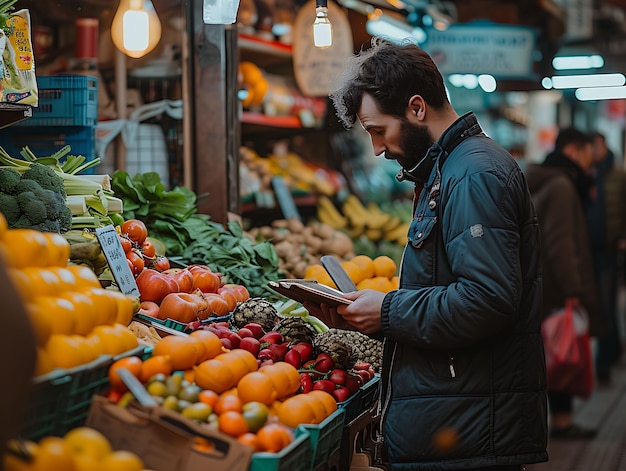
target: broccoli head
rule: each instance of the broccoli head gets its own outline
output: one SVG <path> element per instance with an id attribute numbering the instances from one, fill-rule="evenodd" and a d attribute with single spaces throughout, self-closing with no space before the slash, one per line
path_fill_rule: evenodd
<path id="1" fill-rule="evenodd" d="M 57 233 L 61 232 L 60 224 L 60 220 L 50 220 L 48 219 L 41 223 L 35 225 L 31 227 L 34 229 L 43 232 L 53 232 Z"/>
<path id="2" fill-rule="evenodd" d="M 58 175 L 53 169 L 45 165 L 35 162 L 30 164 L 29 169 L 22 174 L 22 179 L 27 179 L 36 181 L 42 188 L 54 191 L 61 194 L 65 197 L 66 195 L 66 191 L 64 185 L 63 178 Z"/>
<path id="3" fill-rule="evenodd" d="M 12 227 L 20 217 L 20 209 L 16 197 L 5 193 L 0 192 L 0 212 L 3 214 L 7 221 L 8 226 Z"/>
<path id="4" fill-rule="evenodd" d="M 44 222 L 47 218 L 47 211 L 45 203 L 37 198 L 34 192 L 27 191 L 18 194 L 16 197 L 21 214 L 27 218 L 30 222 L 32 226 Z"/>
<path id="5" fill-rule="evenodd" d="M 68 231 L 72 228 L 72 216 L 71 211 L 68 207 L 64 205 L 59 215 L 58 221 L 61 229 L 57 232 L 64 233 Z"/>
<path id="6" fill-rule="evenodd" d="M 17 185 L 21 182 L 21 174 L 15 170 L 11 168 L 0 168 L 0 192 L 10 195 L 15 195 Z"/>
<path id="7" fill-rule="evenodd" d="M 39 183 L 33 180 L 27 179 L 22 179 L 16 186 L 14 195 L 17 195 L 24 192 L 31 192 L 36 194 L 40 193 L 43 189 Z"/>

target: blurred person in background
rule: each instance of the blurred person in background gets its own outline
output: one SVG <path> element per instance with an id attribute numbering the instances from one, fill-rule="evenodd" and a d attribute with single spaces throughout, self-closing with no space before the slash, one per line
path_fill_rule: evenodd
<path id="1" fill-rule="evenodd" d="M 3 358 L 3 386 L 0 390 L 0 470 L 2 466 L 2 457 L 6 451 L 6 444 L 9 439 L 16 438 L 21 421 L 30 399 L 31 383 L 35 367 L 36 355 L 36 343 L 34 334 L 21 298 L 10 279 L 0 250 L 0 298 L 2 302 L 2 329 L 0 329 L 0 358 Z"/>
<path id="2" fill-rule="evenodd" d="M 346 63 L 346 69 L 331 97 L 339 118 L 347 128 L 359 123 L 369 134 L 375 154 L 397 162 L 401 168 L 398 177 L 415 184 L 415 211 L 401 265 L 399 289 L 387 293 L 362 289 L 345 295 L 354 302 L 337 308 L 307 304 L 307 308 L 330 325 L 385 337 L 382 372 L 381 427 L 378 449 L 392 470 L 466 470 L 521 471 L 523 464 L 547 461 L 547 403 L 545 389 L 545 361 L 541 333 L 541 287 L 538 226 L 524 174 L 509 153 L 484 134 L 473 112 L 459 117 L 448 100 L 443 79 L 431 57 L 414 43 L 398 45 L 374 37 L 371 48 L 362 51 Z"/>
<path id="3" fill-rule="evenodd" d="M 601 330 L 600 316 L 595 285 L 589 240 L 585 218 L 585 208 L 590 205 L 593 182 L 587 174 L 593 162 L 591 138 L 575 128 L 568 128 L 560 131 L 557 137 L 554 150 L 546 158 L 542 165 L 528 164 L 526 175 L 537 214 L 541 235 L 541 244 L 543 283 L 543 318 L 565 306 L 566 300 L 571 300 L 576 304 L 580 303 L 588 311 L 590 318 L 590 335 L 597 335 Z M 595 431 L 583 428 L 573 422 L 573 395 L 562 391 L 548 391 L 548 401 L 550 412 L 550 437 L 556 439 L 586 439 L 595 437 Z"/>
<path id="4" fill-rule="evenodd" d="M 605 333 L 597 338 L 595 362 L 596 378 L 600 384 L 609 384 L 611 377 L 611 368 L 620 358 L 622 350 L 617 311 L 617 304 L 620 260 L 626 248 L 626 172 L 616 165 L 614 154 L 607 147 L 604 135 L 596 131 L 593 135 L 593 164 L 591 170 L 595 189 L 594 196 L 587 210 L 587 218 L 595 276 L 597 285 L 601 311 L 606 325 Z"/>

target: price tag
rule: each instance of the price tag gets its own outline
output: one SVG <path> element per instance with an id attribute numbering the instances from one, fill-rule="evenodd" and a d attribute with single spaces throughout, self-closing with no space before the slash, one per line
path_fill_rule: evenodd
<path id="1" fill-rule="evenodd" d="M 125 253 L 122 247 L 117 233 L 113 225 L 108 226 L 96 229 L 96 236 L 99 242 L 113 276 L 121 292 L 127 295 L 132 295 L 139 296 L 140 294 L 134 277 L 128 265 Z"/>

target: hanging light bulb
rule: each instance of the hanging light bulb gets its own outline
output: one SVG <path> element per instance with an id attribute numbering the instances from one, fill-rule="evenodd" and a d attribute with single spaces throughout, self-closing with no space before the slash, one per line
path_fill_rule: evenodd
<path id="1" fill-rule="evenodd" d="M 144 56 L 153 50 L 159 42 L 161 35 L 161 23 L 152 3 L 150 0 L 120 0 L 120 3 L 112 22 L 111 31 L 112 39 L 115 47 L 128 56 L 134 58 L 139 58 Z"/>
<path id="2" fill-rule="evenodd" d="M 316 0 L 316 17 L 313 26 L 314 45 L 319 48 L 323 49 L 332 46 L 332 26 L 328 18 L 328 13 L 327 0 Z"/>

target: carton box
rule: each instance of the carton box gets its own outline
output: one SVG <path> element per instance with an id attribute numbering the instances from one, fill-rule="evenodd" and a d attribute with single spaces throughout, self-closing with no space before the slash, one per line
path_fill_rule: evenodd
<path id="1" fill-rule="evenodd" d="M 110 441 L 113 449 L 124 449 L 135 453 L 143 460 L 145 467 L 157 471 L 248 471 L 252 454 L 252 449 L 240 443 L 235 439 L 185 418 L 180 414 L 158 406 L 152 407 L 144 407 L 134 400 L 125 408 L 117 406 L 101 395 L 95 395 L 88 413 L 86 425 L 102 432 Z"/>

